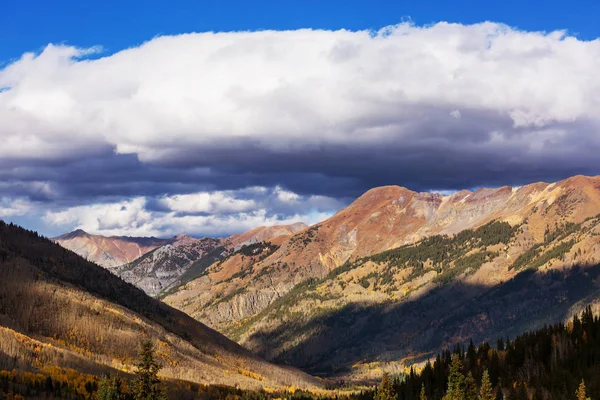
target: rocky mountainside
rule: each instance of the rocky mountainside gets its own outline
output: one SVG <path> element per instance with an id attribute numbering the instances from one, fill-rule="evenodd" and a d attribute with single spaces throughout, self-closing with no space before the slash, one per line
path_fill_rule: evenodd
<path id="1" fill-rule="evenodd" d="M 72 251 L 84 258 L 106 268 L 113 268 L 133 261 L 144 254 L 159 247 L 176 242 L 177 237 L 166 239 L 162 239 L 151 237 L 138 237 L 116 236 L 107 237 L 99 235 L 92 235 L 80 229 L 51 239 L 63 247 Z"/>
<path id="2" fill-rule="evenodd" d="M 319 381 L 297 370 L 275 366 L 264 361 L 213 330 L 159 301 L 149 297 L 142 291 L 118 278 L 105 269 L 87 261 L 77 255 L 34 233 L 0 221 L 0 342 L 0 370 L 47 371 L 52 368 L 69 368 L 79 372 L 97 375 L 117 370 L 127 373 L 133 372 L 137 346 L 141 338 L 150 337 L 155 344 L 158 358 L 164 367 L 161 371 L 163 377 L 201 383 L 223 384 L 245 388 L 282 387 L 318 387 Z"/>
<path id="3" fill-rule="evenodd" d="M 58 244 L 108 269 L 126 281 L 133 284 L 152 296 L 158 296 L 201 275 L 207 267 L 246 246 L 264 242 L 279 245 L 297 232 L 307 227 L 302 223 L 264 227 L 256 228 L 244 233 L 221 239 L 207 238 L 196 239 L 184 234 L 167 239 L 120 237 L 105 237 L 98 235 L 92 235 L 80 230 L 54 238 Z"/>
<path id="4" fill-rule="evenodd" d="M 598 299 L 597 268 L 600 258 L 600 177 L 577 176 L 557 183 L 536 183 L 516 188 L 480 189 L 474 192 L 464 190 L 448 196 L 431 193 L 417 193 L 401 187 L 391 186 L 373 189 L 329 219 L 297 233 L 279 246 L 257 256 L 238 254 L 211 266 L 202 275 L 166 297 L 165 301 L 226 334 L 245 346 L 269 358 L 323 373 L 368 374 L 373 363 L 384 363 L 388 368 L 401 367 L 395 360 L 409 363 L 440 348 L 468 338 L 495 339 L 498 334 L 512 334 L 563 318 L 581 304 Z"/>
<path id="5" fill-rule="evenodd" d="M 203 272 L 201 268 L 195 269 L 195 273 L 191 274 L 190 267 L 196 262 L 202 260 L 208 266 L 223 256 L 227 250 L 223 245 L 225 240 L 209 238 L 196 239 L 190 238 L 191 240 L 177 242 L 160 247 L 149 252 L 130 263 L 114 268 L 113 272 L 126 281 L 133 284 L 152 296 L 156 296 L 164 291 L 181 284 L 181 279 L 189 271 L 191 276 L 196 276 Z"/>

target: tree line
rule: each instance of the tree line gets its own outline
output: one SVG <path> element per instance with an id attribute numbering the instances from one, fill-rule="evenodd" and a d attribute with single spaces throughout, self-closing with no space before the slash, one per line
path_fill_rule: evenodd
<path id="1" fill-rule="evenodd" d="M 512 340 L 508 338 L 498 338 L 494 348 L 486 341 L 475 347 L 471 340 L 466 349 L 461 345 L 438 354 L 435 361 L 426 363 L 423 369 L 417 372 L 413 369 L 405 376 L 392 379 L 385 375 L 379 388 L 369 393 L 363 393 L 359 397 L 364 399 L 393 400 L 491 400 L 495 399 L 528 400 L 600 399 L 600 320 L 588 305 L 581 315 L 576 315 L 566 324 L 560 323 L 532 332 L 523 333 Z"/>

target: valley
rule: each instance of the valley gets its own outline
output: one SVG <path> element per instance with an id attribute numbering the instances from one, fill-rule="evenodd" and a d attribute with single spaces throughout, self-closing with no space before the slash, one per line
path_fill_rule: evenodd
<path id="1" fill-rule="evenodd" d="M 147 315 L 164 314 L 161 303 L 171 305 L 243 346 L 234 351 L 258 356 L 273 363 L 297 368 L 314 376 L 358 384 L 377 381 L 383 372 L 401 376 L 412 365 L 421 365 L 441 350 L 472 340 L 489 343 L 499 337 L 512 337 L 554 322 L 566 321 L 589 305 L 595 311 L 600 310 L 600 184 L 600 178 L 577 176 L 554 184 L 537 183 L 517 188 L 480 189 L 476 192 L 462 191 L 448 196 L 414 192 L 395 186 L 372 189 L 329 219 L 309 227 L 300 224 L 257 229 L 227 238 L 193 238 L 182 234 L 171 239 L 129 238 L 138 243 L 162 244 L 126 264 L 103 266 L 112 280 L 119 280 L 116 275 L 163 301 L 147 300 L 158 308 Z M 174 354 L 168 364 L 207 363 L 186 346 L 194 343 L 186 321 L 185 333 L 172 326 L 185 341 L 163 339 Z M 284 375 L 295 382 L 277 383 L 277 367 L 273 367 L 270 386 L 315 388 L 322 384 L 291 370 Z M 124 369 L 134 343 L 124 344 L 125 357 L 120 367 L 106 358 L 105 350 L 96 350 L 91 369 L 103 368 Z M 165 369 L 165 376 L 196 382 L 207 381 L 207 375 L 181 375 L 179 367 Z M 212 383 L 230 383 L 218 369 L 210 374 Z M 80 232 L 54 239 L 58 244 L 69 245 Z M 241 377 L 239 385 L 250 388 L 265 387 L 264 381 L 258 385 Z M 264 366 L 257 375 L 265 379 L 271 367 Z M 77 351 L 89 351 L 84 344 L 69 344 Z M 157 326 L 156 334 L 168 337 L 170 331 Z M 87 337 L 104 336 L 92 330 Z M 92 246 L 109 241 L 94 239 Z M 100 303 L 95 307 L 103 310 L 110 306 Z M 52 326 L 47 332 L 66 330 Z M 83 303 L 99 303 L 93 297 Z M 91 255 L 84 245 L 79 251 Z M 223 338 L 219 342 L 237 346 Z"/>

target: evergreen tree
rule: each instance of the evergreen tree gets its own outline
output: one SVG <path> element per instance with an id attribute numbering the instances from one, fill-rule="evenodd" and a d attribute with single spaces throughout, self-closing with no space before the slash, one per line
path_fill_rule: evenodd
<path id="1" fill-rule="evenodd" d="M 576 392 L 576 394 L 577 400 L 591 400 L 590 398 L 586 396 L 586 389 L 584 380 L 582 378 L 582 380 Z"/>
<path id="2" fill-rule="evenodd" d="M 375 397 L 375 400 L 396 400 L 397 396 L 395 395 L 391 380 L 388 373 L 384 373 L 382 377 L 382 381 L 380 386 Z"/>
<path id="3" fill-rule="evenodd" d="M 162 367 L 160 363 L 155 360 L 154 351 L 154 346 L 150 340 L 143 340 L 140 344 L 139 362 L 136 365 L 137 369 L 136 374 L 136 378 L 133 385 L 133 393 L 135 400 L 166 400 L 163 388 L 157 374 Z"/>
<path id="4" fill-rule="evenodd" d="M 96 400 L 125 400 L 127 397 L 123 390 L 121 378 L 117 374 L 112 376 L 104 377 L 100 382 L 99 389 L 95 397 Z"/>
<path id="5" fill-rule="evenodd" d="M 490 362 L 489 370 L 489 374 L 490 380 L 492 387 L 493 387 L 497 386 L 500 374 L 500 365 L 499 361 L 498 352 L 497 351 L 493 351 Z"/>
<path id="6" fill-rule="evenodd" d="M 448 379 L 448 389 L 444 400 L 465 400 L 465 378 L 462 372 L 463 365 L 461 359 L 459 355 L 455 353 L 451 358 L 450 371 Z"/>
<path id="7" fill-rule="evenodd" d="M 495 400 L 504 400 L 504 395 L 502 390 L 499 386 L 496 391 Z"/>
<path id="8" fill-rule="evenodd" d="M 464 395 L 465 400 L 478 400 L 477 385 L 475 380 L 473 377 L 471 372 L 469 372 L 465 381 L 465 397 Z"/>
<path id="9" fill-rule="evenodd" d="M 504 350 L 504 339 L 501 337 L 500 337 L 497 342 L 497 350 L 500 351 Z"/>
<path id="10" fill-rule="evenodd" d="M 493 394 L 492 393 L 492 386 L 489 378 L 489 374 L 487 368 L 483 373 L 480 391 L 479 394 L 479 400 L 493 400 L 494 398 Z"/>
<path id="11" fill-rule="evenodd" d="M 476 367 L 477 361 L 477 356 L 474 344 L 472 340 L 473 339 L 470 339 L 467 351 L 468 368 L 472 370 Z"/>
<path id="12" fill-rule="evenodd" d="M 428 400 L 427 397 L 425 389 L 425 387 L 424 383 L 422 383 L 421 388 L 419 400 Z"/>

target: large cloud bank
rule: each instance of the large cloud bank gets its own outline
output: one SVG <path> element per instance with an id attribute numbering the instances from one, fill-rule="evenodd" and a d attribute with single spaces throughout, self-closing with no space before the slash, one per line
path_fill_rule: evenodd
<path id="1" fill-rule="evenodd" d="M 101 49 L 83 49 L 62 45 L 48 45 L 40 54 L 28 54 L 0 69 L 0 197 L 8 213 L 19 213 L 31 201 L 48 209 L 47 222 L 67 223 L 86 210 L 106 217 L 94 217 L 98 227 L 110 225 L 110 232 L 125 233 L 141 229 L 119 223 L 117 205 L 123 203 L 144 210 L 159 206 L 179 217 L 179 223 L 167 222 L 143 229 L 156 233 L 194 226 L 200 231 L 199 218 L 227 221 L 260 211 L 263 222 L 284 221 L 300 216 L 290 208 L 278 208 L 262 197 L 258 202 L 250 187 L 263 187 L 274 200 L 281 188 L 303 199 L 319 196 L 329 199 L 330 210 L 302 208 L 302 212 L 315 215 L 333 210 L 370 187 L 396 183 L 415 189 L 446 189 L 558 179 L 575 173 L 598 174 L 600 111 L 600 40 L 582 41 L 563 32 L 522 32 L 494 22 L 471 25 L 441 23 L 425 27 L 402 24 L 373 32 L 305 30 L 190 34 L 155 38 L 145 44 L 104 57 L 88 57 Z M 236 199 L 221 197 L 227 191 L 236 191 Z M 134 216 L 142 227 L 144 215 Z"/>

